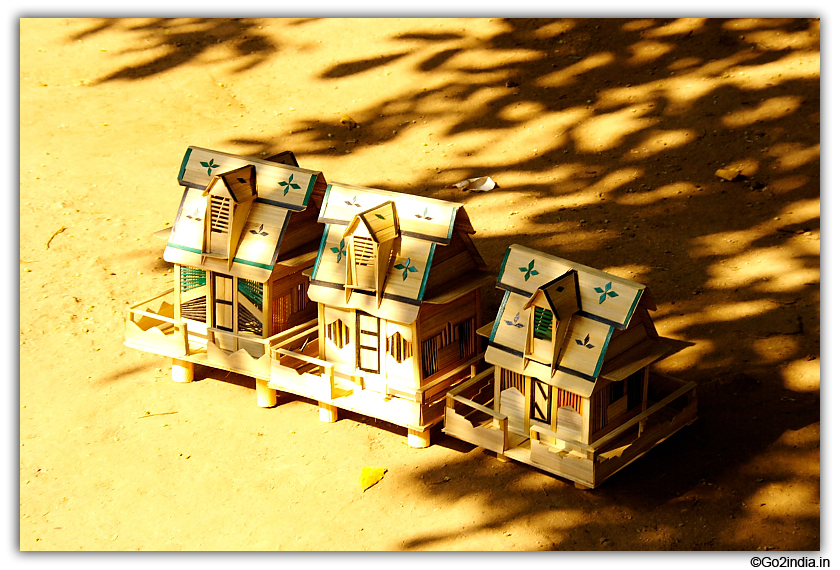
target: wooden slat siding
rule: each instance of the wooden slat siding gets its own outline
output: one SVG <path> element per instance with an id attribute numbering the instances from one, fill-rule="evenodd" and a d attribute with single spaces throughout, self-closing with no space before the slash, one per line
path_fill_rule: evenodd
<path id="1" fill-rule="evenodd" d="M 395 203 L 398 216 L 400 229 L 403 234 L 424 236 L 442 243 L 448 243 L 451 237 L 456 211 L 463 205 L 428 198 L 345 184 L 331 183 L 329 189 L 329 197 L 325 201 L 319 217 L 321 223 L 343 223 L 347 225 L 356 214 L 377 206 L 390 199 Z M 354 197 L 357 206 L 352 205 Z"/>
<path id="2" fill-rule="evenodd" d="M 462 231 L 458 231 L 457 234 L 464 242 L 466 249 L 470 251 L 479 270 L 482 271 L 487 271 L 488 268 L 486 263 L 474 243 L 469 233 Z M 456 223 L 456 230 L 457 228 L 457 221 Z"/>
<path id="3" fill-rule="evenodd" d="M 243 157 L 221 152 L 190 146 L 187 151 L 179 175 L 179 183 L 185 186 L 196 188 L 205 188 L 215 174 L 221 174 L 242 166 L 255 165 L 257 191 L 260 198 L 283 204 L 291 209 L 302 210 L 306 205 L 319 177 L 320 172 L 251 157 Z M 293 175 L 293 184 L 299 185 L 298 189 L 290 188 L 284 196 L 284 189 L 288 186 L 281 186 L 279 182 L 288 182 L 289 175 Z M 211 174 L 207 175 L 208 168 L 201 166 L 201 162 L 208 162 L 212 159 L 215 164 L 219 164 L 218 168 L 211 169 Z"/>
<path id="4" fill-rule="evenodd" d="M 645 341 L 648 337 L 648 333 L 641 320 L 638 323 L 622 331 L 615 331 L 611 338 L 607 353 L 605 358 L 605 362 L 609 363 L 612 359 L 636 345 Z"/>
<path id="5" fill-rule="evenodd" d="M 495 429 L 479 426 L 473 426 L 471 422 L 458 414 L 450 408 L 447 407 L 443 431 L 447 434 L 482 448 L 498 453 L 502 453 L 505 448 L 505 435 L 503 430 Z"/>

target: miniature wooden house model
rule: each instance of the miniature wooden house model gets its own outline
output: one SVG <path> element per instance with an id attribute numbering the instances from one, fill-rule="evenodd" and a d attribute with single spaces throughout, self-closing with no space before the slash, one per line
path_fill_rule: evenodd
<path id="1" fill-rule="evenodd" d="M 254 376 L 268 382 L 270 349 L 283 332 L 316 317 L 316 304 L 308 302 L 306 269 L 313 267 L 321 232 L 316 217 L 326 185 L 322 173 L 299 168 L 291 152 L 266 160 L 237 156 L 190 146 L 184 157 L 177 181 L 186 188 L 168 238 L 164 259 L 174 264 L 175 288 L 128 308 L 126 323 L 126 345 L 174 358 L 173 374 L 178 380 L 190 381 L 195 363 Z"/>
<path id="2" fill-rule="evenodd" d="M 481 312 L 480 286 L 487 281 L 486 267 L 469 234 L 475 233 L 461 204 L 367 188 L 332 183 L 328 186 L 318 221 L 326 225 L 309 286 L 309 298 L 318 304 L 317 328 L 302 330 L 296 341 L 318 359 L 299 360 L 300 349 L 284 353 L 286 370 L 273 375 L 269 387 L 318 399 L 324 421 L 335 421 L 338 407 L 407 427 L 410 445 L 423 448 L 429 444 L 429 429 L 443 419 L 446 390 L 473 375 L 482 355 L 477 334 Z M 305 365 L 295 367 L 295 359 Z"/>
<path id="3" fill-rule="evenodd" d="M 648 312 L 657 308 L 644 285 L 514 244 L 506 253 L 496 286 L 505 292 L 495 323 L 478 332 L 489 338 L 485 360 L 494 367 L 448 393 L 444 432 L 498 453 L 500 458 L 512 458 L 574 481 L 579 486 L 592 488 L 680 428 L 694 421 L 697 409 L 695 384 L 649 372 L 649 365 L 671 352 L 673 345 L 658 335 Z"/>

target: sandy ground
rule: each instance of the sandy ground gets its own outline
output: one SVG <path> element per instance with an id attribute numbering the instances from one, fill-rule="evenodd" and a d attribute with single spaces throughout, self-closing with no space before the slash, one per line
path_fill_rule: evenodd
<path id="1" fill-rule="evenodd" d="M 706 20 L 147 20 L 42 19 L 20 22 L 20 550 L 820 550 L 820 21 L 748 19 Z M 151 235 L 173 220 L 182 193 L 175 177 L 189 144 L 257 157 L 292 149 L 302 166 L 323 171 L 327 179 L 465 202 L 476 229 L 475 244 L 495 272 L 508 244 L 522 244 L 646 283 L 660 305 L 653 318 L 662 334 L 694 344 L 661 364 L 660 369 L 699 384 L 701 419 L 592 492 L 523 465 L 498 462 L 493 455 L 437 432 L 429 449 L 409 449 L 401 429 L 344 412 L 337 424 L 320 424 L 314 402 L 282 395 L 276 408 L 259 409 L 252 379 L 201 368 L 197 383 L 171 382 L 169 360 L 122 346 L 125 306 L 171 287 L 171 267 L 161 259 L 165 243 Z M 487 193 L 462 192 L 446 186 L 476 176 L 491 176 L 500 187 Z M 357 481 L 364 466 L 388 469 L 382 481 L 364 492 Z M 485 289 L 485 320 L 492 319 L 502 295 Z M 721 168 L 740 169 L 741 177 L 727 182 L 714 174 Z M 346 114 L 360 125 L 351 131 L 340 122 Z"/>

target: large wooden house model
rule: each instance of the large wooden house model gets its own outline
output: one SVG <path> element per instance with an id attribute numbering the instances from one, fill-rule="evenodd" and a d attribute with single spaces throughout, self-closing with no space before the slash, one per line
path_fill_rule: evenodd
<path id="1" fill-rule="evenodd" d="M 573 481 L 579 487 L 592 488 L 697 417 L 696 385 L 650 371 L 650 365 L 673 351 L 674 344 L 659 336 L 648 312 L 656 308 L 650 293 L 644 285 L 515 244 L 506 253 L 496 285 L 505 292 L 495 322 L 478 332 L 489 338 L 484 360 L 493 367 L 448 392 L 444 432 L 497 453 L 500 459 L 511 458 Z"/>
<path id="2" fill-rule="evenodd" d="M 407 428 L 409 446 L 428 447 L 431 427 L 442 421 L 447 390 L 474 375 L 482 357 L 477 330 L 481 324 L 481 286 L 488 281 L 487 269 L 470 236 L 474 231 L 462 204 L 332 182 L 326 190 L 318 221 L 324 224 L 323 236 L 309 284 L 309 298 L 318 305 L 316 326 L 301 329 L 290 349 L 283 352 L 282 369 L 272 376 L 269 387 L 319 400 L 323 421 L 335 421 L 338 409 L 345 409 Z M 302 351 L 310 356 L 301 360 Z"/>
<path id="3" fill-rule="evenodd" d="M 303 273 L 314 265 L 322 230 L 316 219 L 327 184 L 320 172 L 299 168 L 293 154 L 287 151 L 267 160 L 237 156 L 195 147 L 187 148 L 177 180 L 184 187 L 183 196 L 168 237 L 163 259 L 174 264 L 174 288 L 130 307 L 126 319 L 126 345 L 173 358 L 173 377 L 179 381 L 191 381 L 195 363 L 256 377 L 262 403 L 272 395 L 266 387 L 270 374 L 270 350 L 282 337 L 282 333 L 316 317 L 316 305 L 307 299 L 308 277 Z"/>

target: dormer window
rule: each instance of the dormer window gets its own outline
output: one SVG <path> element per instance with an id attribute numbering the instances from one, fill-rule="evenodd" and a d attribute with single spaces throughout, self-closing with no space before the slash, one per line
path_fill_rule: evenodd
<path id="1" fill-rule="evenodd" d="M 220 196 L 210 196 L 211 213 L 210 218 L 210 228 L 211 232 L 228 233 L 230 224 L 231 199 Z"/>
<path id="2" fill-rule="evenodd" d="M 369 237 L 358 235 L 354 235 L 351 243 L 349 255 L 348 284 L 356 288 L 371 290 L 375 290 L 376 286 L 376 278 L 375 249 L 373 240 Z"/>
<path id="3" fill-rule="evenodd" d="M 579 289 L 576 272 L 571 270 L 561 276 L 544 284 L 538 288 L 524 305 L 523 308 L 530 311 L 530 322 L 524 354 L 526 359 L 550 366 L 554 369 L 561 351 L 564 337 L 573 314 L 580 309 Z"/>
<path id="4" fill-rule="evenodd" d="M 377 301 L 381 300 L 386 274 L 395 250 L 395 244 L 399 238 L 399 231 L 396 207 L 391 200 L 380 205 L 355 215 L 345 231 L 342 239 L 347 241 L 347 259 L 345 287 L 348 299 L 353 290 L 371 291 L 376 293 Z"/>
<path id="5" fill-rule="evenodd" d="M 205 220 L 204 246 L 201 253 L 206 256 L 227 259 L 229 268 L 252 204 L 257 195 L 256 186 L 256 172 L 253 164 L 214 176 L 204 192 L 208 202 Z"/>
<path id="6" fill-rule="evenodd" d="M 553 316 L 551 310 L 540 307 L 534 307 L 533 334 L 535 339 L 550 341 L 552 340 L 553 320 Z"/>

